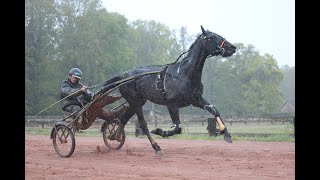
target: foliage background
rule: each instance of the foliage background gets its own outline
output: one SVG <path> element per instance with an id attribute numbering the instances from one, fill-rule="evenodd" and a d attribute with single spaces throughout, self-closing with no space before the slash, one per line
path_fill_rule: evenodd
<path id="1" fill-rule="evenodd" d="M 162 65 L 174 62 L 182 52 L 185 52 L 201 32 L 200 25 L 194 25 L 199 27 L 199 34 L 189 35 L 185 27 L 181 27 L 179 32 L 172 30 L 164 24 L 152 20 L 148 21 L 138 20 L 131 22 L 121 14 L 108 12 L 102 5 L 100 0 L 25 0 L 25 115 L 34 115 L 59 100 L 59 90 L 61 82 L 67 78 L 68 71 L 74 67 L 80 68 L 83 73 L 82 83 L 89 85 L 96 85 L 118 74 L 134 68 L 149 65 Z M 247 115 L 256 115 L 268 113 L 279 113 L 280 108 L 286 101 L 295 102 L 295 67 L 284 66 L 279 68 L 276 59 L 270 54 L 262 54 L 251 44 L 246 45 L 239 42 L 231 42 L 237 46 L 237 52 L 231 57 L 227 59 L 219 57 L 208 58 L 203 71 L 204 97 L 218 108 L 222 114 Z M 42 113 L 42 115 L 61 115 L 60 105 L 56 105 Z M 205 113 L 202 109 L 187 107 L 181 109 L 181 113 Z M 165 107 L 147 102 L 144 108 L 151 108 L 167 113 Z"/>

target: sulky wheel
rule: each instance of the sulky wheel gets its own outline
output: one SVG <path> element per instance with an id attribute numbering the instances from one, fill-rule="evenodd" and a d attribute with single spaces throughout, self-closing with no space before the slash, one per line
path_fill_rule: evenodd
<path id="1" fill-rule="evenodd" d="M 118 123 L 119 123 L 118 121 L 114 121 L 110 123 L 106 122 L 102 125 L 101 130 L 101 131 L 103 134 L 103 139 L 106 146 L 111 150 L 116 150 L 120 149 L 123 145 L 125 141 L 125 133 L 124 128 L 120 134 L 120 139 L 116 140 L 115 136 L 116 132 L 117 131 L 119 127 Z"/>
<path id="2" fill-rule="evenodd" d="M 73 153 L 75 149 L 75 139 L 74 134 L 71 129 L 64 125 L 58 125 L 52 129 L 52 135 L 53 145 L 55 150 L 59 155 L 61 157 L 70 157 Z"/>

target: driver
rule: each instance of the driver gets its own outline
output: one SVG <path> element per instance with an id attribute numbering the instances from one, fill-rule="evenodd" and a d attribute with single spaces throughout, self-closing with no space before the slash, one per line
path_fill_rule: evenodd
<path id="1" fill-rule="evenodd" d="M 82 71 L 78 68 L 73 68 L 69 71 L 68 76 L 68 78 L 62 82 L 60 89 L 60 99 L 64 99 L 61 102 L 62 110 L 64 114 L 64 116 L 67 116 L 77 111 L 79 111 L 78 112 L 72 115 L 72 118 L 68 118 L 65 122 L 70 122 L 79 115 L 80 111 L 81 108 L 93 100 L 94 94 L 87 89 L 88 87 L 80 82 L 82 75 Z M 108 111 L 108 116 L 111 117 L 117 117 L 123 112 L 121 111 L 119 112 L 115 110 L 115 111 L 111 110 L 113 111 Z M 80 126 L 84 124 L 83 119 L 84 119 L 81 115 L 78 120 L 78 125 L 81 125 Z"/>

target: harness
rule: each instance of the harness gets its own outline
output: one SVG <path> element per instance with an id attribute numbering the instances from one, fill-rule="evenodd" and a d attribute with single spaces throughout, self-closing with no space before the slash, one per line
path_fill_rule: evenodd
<path id="1" fill-rule="evenodd" d="M 157 76 L 156 85 L 156 90 L 159 90 L 161 92 L 162 96 L 166 102 L 166 96 L 165 81 L 165 76 L 167 73 L 168 68 L 169 66 L 167 65 L 163 68 L 164 69 L 160 71 Z"/>
<path id="2" fill-rule="evenodd" d="M 184 79 L 179 76 L 175 75 L 173 75 L 167 72 L 169 67 L 171 64 L 170 65 L 166 65 L 157 75 L 156 86 L 156 90 L 160 91 L 165 101 L 167 100 L 166 95 L 166 91 L 165 82 L 166 76 L 170 76 L 170 77 L 178 79 L 182 82 L 183 82 L 189 86 L 189 87 L 193 89 L 192 98 L 194 101 L 198 95 L 199 94 L 201 94 L 200 90 L 196 88 L 195 89 L 192 85 L 185 82 Z"/>

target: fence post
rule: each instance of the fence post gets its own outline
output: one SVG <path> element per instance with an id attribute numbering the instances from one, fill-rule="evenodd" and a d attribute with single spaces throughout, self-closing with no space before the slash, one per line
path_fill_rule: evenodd
<path id="1" fill-rule="evenodd" d="M 157 119 L 157 118 L 156 116 L 154 120 L 155 126 L 156 128 L 157 126 L 157 122 L 158 124 Z M 138 120 L 137 119 L 137 121 L 138 121 Z"/>
<path id="2" fill-rule="evenodd" d="M 208 126 L 207 128 L 209 136 L 214 136 L 212 135 L 217 136 L 216 127 L 216 118 L 208 118 Z"/>

